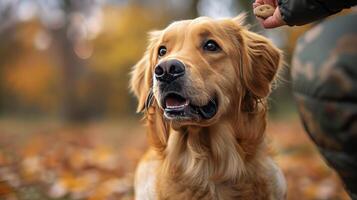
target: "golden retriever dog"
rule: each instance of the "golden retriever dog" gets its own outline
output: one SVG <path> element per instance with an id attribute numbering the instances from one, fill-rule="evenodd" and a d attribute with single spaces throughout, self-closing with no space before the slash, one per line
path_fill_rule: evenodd
<path id="1" fill-rule="evenodd" d="M 281 52 L 268 40 L 262 36 L 249 31 L 243 24 L 244 15 L 235 18 L 215 20 L 207 17 L 201 17 L 191 20 L 176 21 L 163 30 L 151 32 L 149 44 L 145 55 L 133 68 L 131 76 L 131 89 L 138 99 L 138 112 L 144 111 L 150 147 L 138 166 L 135 177 L 135 192 L 137 200 L 194 200 L 198 199 L 215 200 L 245 199 L 250 200 L 285 199 L 286 187 L 285 180 L 280 170 L 271 158 L 265 136 L 267 107 L 266 99 L 271 90 L 271 85 L 281 64 Z"/>

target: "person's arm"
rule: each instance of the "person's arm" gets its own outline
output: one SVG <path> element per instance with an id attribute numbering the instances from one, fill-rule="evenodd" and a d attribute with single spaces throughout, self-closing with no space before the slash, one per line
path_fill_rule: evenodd
<path id="1" fill-rule="evenodd" d="M 253 9 L 261 5 L 268 4 L 274 7 L 275 11 L 273 15 L 265 19 L 259 19 L 264 28 L 275 28 L 286 24 L 291 26 L 298 25 L 303 25 L 323 18 L 336 13 L 342 10 L 342 9 L 349 8 L 357 4 L 357 0 L 256 0 L 253 4 Z"/>
<path id="2" fill-rule="evenodd" d="M 357 4 L 357 0 L 278 0 L 278 7 L 279 7 L 282 19 L 290 26 L 297 25 L 303 25 L 323 18 L 341 11 L 342 9 L 349 8 Z"/>

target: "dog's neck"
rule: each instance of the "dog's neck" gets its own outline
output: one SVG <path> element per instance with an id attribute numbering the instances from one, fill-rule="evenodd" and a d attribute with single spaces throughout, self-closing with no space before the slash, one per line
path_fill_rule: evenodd
<path id="1" fill-rule="evenodd" d="M 177 129 L 173 129 L 163 121 L 157 119 L 151 122 L 156 128 L 152 129 L 153 134 L 158 134 L 157 126 L 166 127 L 166 136 L 154 136 L 156 141 L 161 137 L 160 142 L 153 145 L 159 145 L 158 151 L 163 160 L 162 173 L 178 179 L 186 185 L 198 185 L 205 186 L 213 182 L 217 183 L 222 182 L 237 182 L 246 172 L 246 164 L 250 157 L 256 156 L 256 150 L 259 145 L 264 145 L 265 111 L 262 115 L 253 114 L 242 114 L 239 120 L 232 118 L 223 118 L 216 123 L 208 127 L 187 126 Z"/>
<path id="2" fill-rule="evenodd" d="M 221 123 L 205 128 L 193 128 L 189 127 L 180 131 L 172 130 L 171 129 L 166 152 L 165 164 L 168 170 L 176 170 L 177 176 L 185 177 L 184 179 L 188 185 L 203 185 L 208 184 L 209 181 L 228 181 L 238 179 L 244 172 L 244 164 L 243 160 L 245 156 L 243 149 L 239 145 L 234 136 L 232 128 L 228 123 Z"/>

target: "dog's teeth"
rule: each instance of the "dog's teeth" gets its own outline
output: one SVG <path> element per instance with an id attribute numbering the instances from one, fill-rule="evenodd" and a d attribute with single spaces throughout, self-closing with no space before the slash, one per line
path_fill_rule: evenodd
<path id="1" fill-rule="evenodd" d="M 181 108 L 185 106 L 186 105 L 181 105 L 177 106 L 167 106 L 167 108 L 176 109 L 177 108 Z"/>

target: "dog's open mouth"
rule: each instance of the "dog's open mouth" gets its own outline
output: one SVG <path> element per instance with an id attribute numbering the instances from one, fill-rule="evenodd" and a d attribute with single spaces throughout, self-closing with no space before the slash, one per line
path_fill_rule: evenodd
<path id="1" fill-rule="evenodd" d="M 190 100 L 177 93 L 168 93 L 164 98 L 164 100 L 162 104 L 163 105 L 165 117 L 169 119 L 180 119 L 184 120 L 195 119 L 197 120 L 202 119 L 211 119 L 217 112 L 217 102 L 216 98 L 213 99 L 209 101 L 206 105 L 202 106 L 198 106 L 191 103 Z"/>

